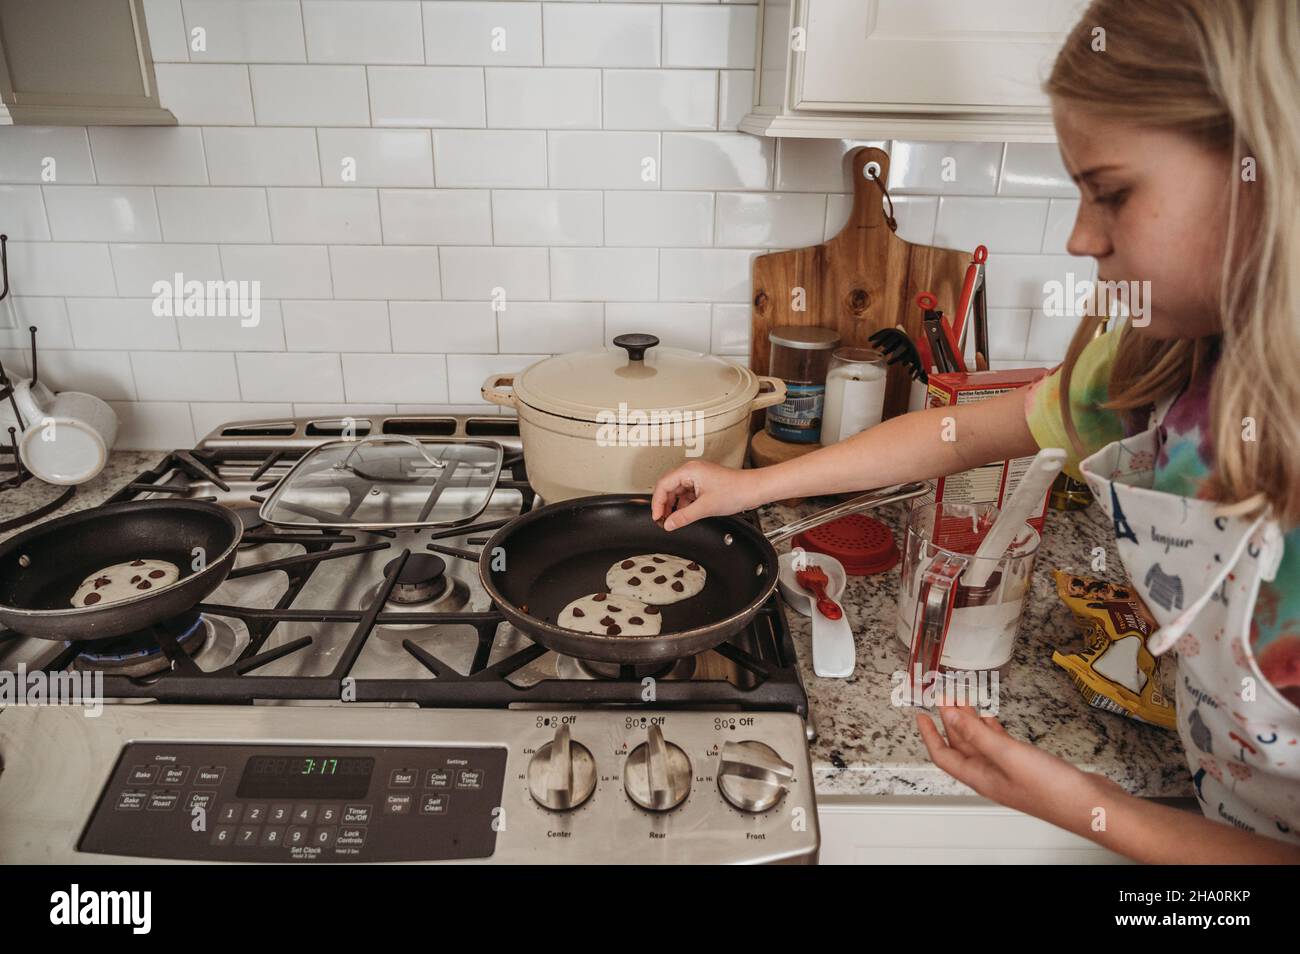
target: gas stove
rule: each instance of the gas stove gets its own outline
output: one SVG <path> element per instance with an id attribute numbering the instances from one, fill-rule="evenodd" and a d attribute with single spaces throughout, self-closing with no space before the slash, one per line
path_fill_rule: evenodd
<path id="1" fill-rule="evenodd" d="M 818 832 L 807 745 L 812 724 L 780 598 L 774 595 L 749 627 L 711 651 L 653 668 L 612 665 L 560 655 L 534 643 L 505 620 L 479 585 L 476 559 L 491 531 L 542 502 L 529 485 L 515 420 L 506 417 L 407 417 L 356 420 L 300 419 L 229 424 L 136 478 L 111 500 L 203 499 L 233 508 L 245 525 L 244 541 L 228 579 L 192 612 L 146 632 L 95 643 L 52 643 L 0 631 L 0 675 L 90 673 L 103 690 L 101 715 L 79 706 L 12 706 L 0 712 L 0 861 L 207 861 L 327 863 L 380 861 L 718 863 L 816 860 Z M 438 530 L 281 530 L 261 523 L 258 506 L 303 453 L 322 442 L 374 433 L 499 442 L 504 452 L 502 471 L 487 509 L 470 525 Z"/>

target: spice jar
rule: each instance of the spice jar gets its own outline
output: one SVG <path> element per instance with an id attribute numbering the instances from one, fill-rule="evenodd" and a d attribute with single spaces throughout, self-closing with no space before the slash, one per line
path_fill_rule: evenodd
<path id="1" fill-rule="evenodd" d="M 771 346 L 770 375 L 782 379 L 786 386 L 786 399 L 782 404 L 767 408 L 766 431 L 779 440 L 798 443 L 815 443 L 819 440 L 823 415 L 826 379 L 833 351 L 840 341 L 839 333 L 831 329 L 815 326 L 777 326 L 768 333 Z"/>

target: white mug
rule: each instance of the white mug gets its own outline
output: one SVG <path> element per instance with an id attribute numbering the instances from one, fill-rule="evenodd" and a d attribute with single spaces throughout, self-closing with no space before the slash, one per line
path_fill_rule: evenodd
<path id="1" fill-rule="evenodd" d="M 111 407 L 99 398 L 87 393 L 66 391 L 55 394 L 44 383 L 21 380 L 14 385 L 14 398 L 27 426 L 19 440 L 19 453 L 23 464 L 33 475 L 51 484 L 70 485 L 84 483 L 97 475 L 104 466 L 117 435 L 118 420 Z"/>

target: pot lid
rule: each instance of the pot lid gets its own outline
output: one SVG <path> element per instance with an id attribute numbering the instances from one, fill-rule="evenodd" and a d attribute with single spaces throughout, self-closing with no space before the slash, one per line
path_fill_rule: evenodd
<path id="1" fill-rule="evenodd" d="M 613 338 L 615 348 L 561 354 L 539 361 L 514 377 L 514 394 L 518 401 L 540 411 L 583 421 L 606 422 L 625 405 L 627 411 L 673 411 L 699 413 L 711 418 L 752 402 L 759 389 L 757 377 L 747 368 L 700 352 L 658 347 L 659 338 L 648 334 L 626 334 Z"/>
<path id="2" fill-rule="evenodd" d="M 487 506 L 499 477 L 503 457 L 500 445 L 488 441 L 420 440 L 404 435 L 378 435 L 355 440 L 329 441 L 308 451 L 275 487 L 258 512 L 263 520 L 277 527 L 351 529 L 397 529 L 453 526 L 473 521 Z"/>

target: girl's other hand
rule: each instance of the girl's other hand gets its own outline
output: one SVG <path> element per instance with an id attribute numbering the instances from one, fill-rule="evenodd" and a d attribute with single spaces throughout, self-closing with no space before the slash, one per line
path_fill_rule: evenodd
<path id="1" fill-rule="evenodd" d="M 703 517 L 729 515 L 755 505 L 758 501 L 752 499 L 753 471 L 729 468 L 710 462 L 697 460 L 685 463 L 661 477 L 655 485 L 652 500 L 652 518 L 657 522 L 662 520 L 665 529 L 671 531 L 687 525 Z"/>

